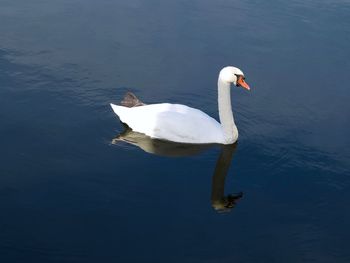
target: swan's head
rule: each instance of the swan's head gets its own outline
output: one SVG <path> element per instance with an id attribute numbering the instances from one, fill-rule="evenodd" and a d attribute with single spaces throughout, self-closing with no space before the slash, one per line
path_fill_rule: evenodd
<path id="1" fill-rule="evenodd" d="M 250 90 L 250 89 L 249 85 L 245 82 L 245 77 L 243 72 L 238 68 L 231 66 L 227 66 L 220 71 L 219 78 L 224 81 L 227 82 L 232 83 L 236 86 L 238 87 L 242 87 L 248 90 Z"/>

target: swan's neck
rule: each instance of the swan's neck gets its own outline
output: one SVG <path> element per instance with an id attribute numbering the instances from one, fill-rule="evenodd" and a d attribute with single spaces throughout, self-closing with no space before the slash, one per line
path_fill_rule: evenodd
<path id="1" fill-rule="evenodd" d="M 223 81 L 219 76 L 218 83 L 218 102 L 219 114 L 221 125 L 223 130 L 224 138 L 224 143 L 227 144 L 233 143 L 237 140 L 238 136 L 238 131 L 236 125 L 235 125 L 232 111 L 230 91 L 230 83 Z"/>

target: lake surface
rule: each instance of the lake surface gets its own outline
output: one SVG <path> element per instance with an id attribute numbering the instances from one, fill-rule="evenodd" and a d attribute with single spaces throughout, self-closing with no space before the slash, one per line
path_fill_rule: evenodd
<path id="1" fill-rule="evenodd" d="M 0 262 L 281 262 L 350 262 L 350 102 L 349 74 L 350 70 L 350 2 L 345 0 L 297 1 L 208 1 L 188 0 L 184 1 L 38 0 L 0 0 L 0 7 L 0 238 Z M 235 65 L 243 70 L 252 91 L 232 87 L 232 106 L 240 135 L 238 145 L 223 148 L 216 146 L 205 149 L 187 149 L 157 145 L 159 151 L 154 151 L 152 142 L 141 148 L 114 139 L 125 129 L 109 106 L 110 102 L 119 103 L 126 91 L 132 91 L 145 102 L 176 102 L 199 108 L 218 119 L 216 82 L 219 70 L 226 65 Z"/>

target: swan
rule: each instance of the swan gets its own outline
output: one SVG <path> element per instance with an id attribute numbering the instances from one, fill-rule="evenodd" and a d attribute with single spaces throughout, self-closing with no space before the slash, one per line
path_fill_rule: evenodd
<path id="1" fill-rule="evenodd" d="M 249 85 L 245 82 L 245 78 L 243 72 L 239 68 L 231 66 L 227 66 L 220 71 L 218 79 L 218 106 L 220 123 L 202 111 L 185 105 L 165 103 L 149 104 L 144 104 L 132 94 L 128 93 L 120 105 L 110 104 L 113 110 L 119 117 L 120 121 L 124 123 L 134 131 L 144 134 L 152 138 L 180 143 L 199 144 L 207 144 L 211 143 L 222 144 L 231 144 L 237 141 L 238 137 L 238 131 L 234 121 L 231 105 L 230 90 L 231 83 L 236 86 L 250 90 Z"/>

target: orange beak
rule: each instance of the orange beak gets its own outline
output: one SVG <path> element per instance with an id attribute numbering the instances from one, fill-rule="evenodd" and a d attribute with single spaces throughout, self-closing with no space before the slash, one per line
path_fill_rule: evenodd
<path id="1" fill-rule="evenodd" d="M 249 86 L 242 77 L 238 79 L 237 82 L 238 85 L 248 90 L 250 90 L 250 87 Z"/>

